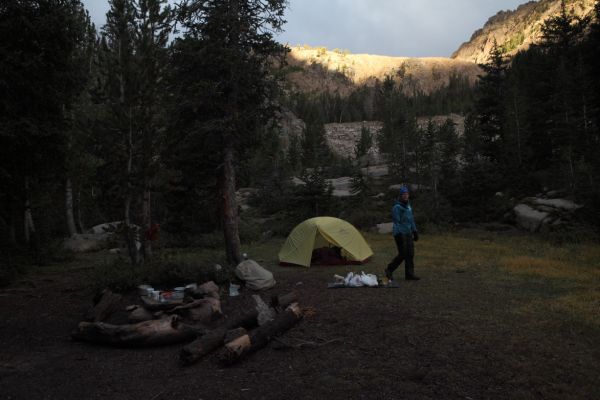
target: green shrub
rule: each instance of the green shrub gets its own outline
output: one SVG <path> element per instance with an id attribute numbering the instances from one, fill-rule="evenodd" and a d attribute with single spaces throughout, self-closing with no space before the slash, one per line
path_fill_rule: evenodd
<path id="1" fill-rule="evenodd" d="M 94 288 L 99 289 L 107 287 L 117 292 L 124 292 L 132 289 L 141 284 L 149 284 L 159 288 L 178 286 L 194 282 L 201 283 L 211 280 L 218 284 L 225 283 L 233 277 L 232 271 L 227 266 L 223 253 L 219 251 L 204 251 L 200 253 L 188 252 L 178 252 L 156 256 L 152 260 L 141 265 L 131 265 L 126 258 L 119 258 L 96 267 L 90 274 L 89 278 Z M 222 265 L 220 269 L 215 268 L 215 264 Z"/>
<path id="2" fill-rule="evenodd" d="M 567 224 L 563 225 L 560 225 L 556 227 L 552 227 L 541 234 L 542 238 L 558 246 L 569 244 L 574 244 L 597 243 L 600 238 L 597 232 L 591 226 L 582 224 Z"/>
<path id="3" fill-rule="evenodd" d="M 93 288 L 100 290 L 107 287 L 116 292 L 124 292 L 142 283 L 141 276 L 141 266 L 134 266 L 129 263 L 127 259 L 120 257 L 114 260 L 107 261 L 91 270 L 88 280 Z"/>
<path id="4" fill-rule="evenodd" d="M 365 230 L 373 227 L 380 223 L 386 222 L 391 219 L 389 207 L 377 207 L 366 205 L 348 210 L 341 214 L 341 217 L 359 229 Z"/>
<path id="5" fill-rule="evenodd" d="M 239 226 L 240 241 L 243 243 L 253 243 L 259 241 L 263 238 L 264 230 L 261 224 L 258 223 L 254 220 L 247 221 L 245 220 L 241 220 Z"/>

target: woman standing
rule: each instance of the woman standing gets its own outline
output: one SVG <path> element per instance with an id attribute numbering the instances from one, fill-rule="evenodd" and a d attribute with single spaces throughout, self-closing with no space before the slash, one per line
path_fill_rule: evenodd
<path id="1" fill-rule="evenodd" d="M 414 242 L 418 241 L 418 234 L 409 200 L 409 189 L 405 186 L 401 186 L 398 200 L 392 209 L 393 229 L 393 235 L 398 251 L 398 255 L 390 262 L 385 270 L 386 277 L 391 281 L 393 273 L 404 260 L 405 263 L 405 280 L 417 280 L 421 279 L 414 274 Z"/>

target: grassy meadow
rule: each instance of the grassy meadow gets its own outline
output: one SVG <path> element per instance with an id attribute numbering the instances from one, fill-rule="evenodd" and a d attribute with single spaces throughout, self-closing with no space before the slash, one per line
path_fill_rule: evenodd
<path id="1" fill-rule="evenodd" d="M 465 285 L 477 285 L 482 282 L 511 288 L 511 293 L 522 292 L 521 301 L 510 305 L 514 312 L 535 314 L 540 318 L 582 323 L 600 328 L 600 244 L 570 244 L 556 245 L 533 236 L 508 234 L 473 230 L 451 233 L 424 234 L 416 245 L 416 273 L 426 281 L 433 282 L 432 290 L 442 292 L 452 291 L 452 282 L 446 279 L 454 274 L 462 274 L 465 278 Z M 109 286 L 119 290 L 131 288 L 143 281 L 149 282 L 157 286 L 175 284 L 185 281 L 200 281 L 211 279 L 224 283 L 233 276 L 228 269 L 215 270 L 214 263 L 225 265 L 224 255 L 216 244 L 211 248 L 203 247 L 167 248 L 160 250 L 152 264 L 132 269 L 124 259 L 107 259 L 105 255 L 99 260 L 100 253 L 93 256 L 95 267 L 90 269 L 90 281 L 99 288 Z M 283 267 L 278 265 L 277 254 L 285 238 L 275 238 L 244 245 L 243 251 L 278 276 L 305 282 L 309 278 L 324 286 L 334 275 L 361 270 L 381 276 L 386 265 L 395 255 L 395 245 L 390 235 L 363 233 L 375 254 L 368 264 L 361 266 L 315 266 L 308 269 L 300 267 Z M 403 276 L 402 265 L 396 274 L 399 279 Z"/>
<path id="2" fill-rule="evenodd" d="M 426 279 L 436 279 L 436 275 L 451 273 L 477 274 L 478 278 L 501 283 L 523 284 L 516 287 L 539 291 L 538 299 L 519 304 L 517 311 L 558 314 L 565 318 L 600 327 L 600 244 L 567 244 L 558 246 L 539 238 L 526 235 L 507 235 L 499 233 L 476 231 L 467 231 L 459 233 L 423 235 L 415 247 L 415 263 L 416 273 Z M 381 275 L 385 266 L 396 254 L 392 236 L 366 233 L 365 237 L 375 254 L 371 261 L 363 266 L 334 267 L 341 272 L 361 270 Z M 247 251 L 256 258 L 263 260 L 268 268 L 275 268 L 274 272 L 285 273 L 289 268 L 277 266 L 277 253 L 283 240 L 272 241 L 248 246 Z M 309 273 L 331 278 L 333 274 L 332 267 L 313 267 Z M 394 274 L 399 278 L 403 276 L 403 264 Z"/>

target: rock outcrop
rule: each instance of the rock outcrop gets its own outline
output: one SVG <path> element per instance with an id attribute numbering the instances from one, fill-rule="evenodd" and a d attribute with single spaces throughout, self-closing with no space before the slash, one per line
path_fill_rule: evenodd
<path id="1" fill-rule="evenodd" d="M 337 155 L 345 158 L 349 157 L 354 159 L 356 144 L 360 138 L 362 129 L 365 128 L 369 130 L 373 138 L 373 145 L 366 155 L 360 161 L 361 167 L 381 165 L 386 163 L 384 156 L 380 153 L 376 143 L 377 137 L 383 127 L 383 123 L 379 121 L 364 121 L 360 122 L 338 123 L 324 124 L 326 140 L 330 149 Z M 449 119 L 454 123 L 458 135 L 462 136 L 464 132 L 464 124 L 465 118 L 457 114 L 451 114 L 428 117 L 421 117 L 417 119 L 417 126 L 421 129 L 426 129 L 428 122 L 431 120 L 434 125 L 441 126 Z"/>
<path id="2" fill-rule="evenodd" d="M 513 209 L 516 225 L 520 228 L 532 232 L 549 231 L 572 222 L 574 212 L 583 207 L 567 199 L 552 199 L 536 197 L 530 197 L 524 199 L 518 204 Z"/>
<path id="3" fill-rule="evenodd" d="M 354 158 L 356 144 L 360 138 L 362 129 L 365 128 L 369 130 L 373 138 L 373 145 L 369 151 L 365 160 L 365 165 L 375 165 L 383 163 L 384 161 L 375 143 L 376 138 L 383 126 L 383 123 L 378 121 L 365 121 L 361 122 L 341 123 L 335 123 L 325 124 L 325 136 L 329 147 L 337 156 Z"/>
<path id="4" fill-rule="evenodd" d="M 468 42 L 462 44 L 458 50 L 452 55 L 453 59 L 473 62 L 481 64 L 488 62 L 490 53 L 495 40 L 503 53 L 509 56 L 526 49 L 533 44 L 538 43 L 541 37 L 541 27 L 548 18 L 559 15 L 561 8 L 561 0 L 541 0 L 539 1 L 530 1 L 520 6 L 516 10 L 499 12 L 488 20 L 482 29 L 476 31 Z M 565 2 L 568 12 L 576 16 L 583 17 L 591 14 L 596 0 L 573 0 Z"/>

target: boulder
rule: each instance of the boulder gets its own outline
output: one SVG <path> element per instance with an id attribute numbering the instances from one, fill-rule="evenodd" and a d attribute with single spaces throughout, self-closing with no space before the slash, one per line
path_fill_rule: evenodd
<path id="1" fill-rule="evenodd" d="M 531 232 L 537 232 L 540 228 L 543 222 L 549 215 L 549 213 L 536 210 L 528 205 L 524 204 L 519 204 L 513 208 L 515 213 L 517 225 L 521 228 L 527 230 Z"/>
<path id="2" fill-rule="evenodd" d="M 529 197 L 522 200 L 514 207 L 513 211 L 517 226 L 531 232 L 547 232 L 560 225 L 569 224 L 573 219 L 574 213 L 583 206 L 576 203 L 570 200 L 557 198 L 553 199 L 549 199 L 544 197 Z"/>
<path id="3" fill-rule="evenodd" d="M 291 182 L 294 186 L 305 186 L 306 184 L 307 183 L 297 177 L 292 177 Z"/>
<path id="4" fill-rule="evenodd" d="M 377 231 L 380 234 L 391 234 L 393 230 L 393 223 L 391 222 L 389 223 L 384 223 L 378 224 L 376 225 Z"/>
<path id="5" fill-rule="evenodd" d="M 109 241 L 111 234 L 107 233 L 100 233 L 96 234 L 76 234 L 66 239 L 63 243 L 63 249 L 77 253 L 97 251 L 107 249 L 109 248 L 110 243 Z"/>
<path id="6" fill-rule="evenodd" d="M 389 169 L 387 165 L 374 165 L 363 168 L 361 168 L 362 175 L 372 178 L 379 178 L 387 176 L 389 172 Z"/>
<path id="7" fill-rule="evenodd" d="M 335 197 L 349 197 L 354 195 L 351 193 L 352 179 L 351 177 L 339 177 L 341 178 L 330 179 L 326 179 L 327 183 L 331 184 L 333 190 L 332 195 Z"/>
<path id="8" fill-rule="evenodd" d="M 96 225 L 89 229 L 86 233 L 91 234 L 104 234 L 108 232 L 112 232 L 116 231 L 123 222 L 121 221 L 113 221 L 115 222 L 104 223 Z"/>
<path id="9" fill-rule="evenodd" d="M 584 207 L 577 204 L 572 201 L 564 199 L 549 199 L 533 198 L 532 201 L 536 204 L 541 206 L 545 206 L 563 210 L 568 211 L 574 211 L 578 209 Z"/>

